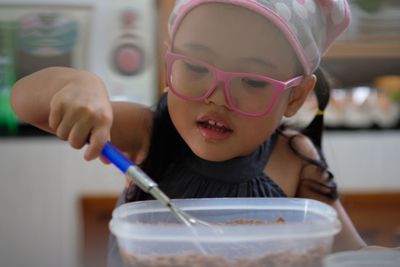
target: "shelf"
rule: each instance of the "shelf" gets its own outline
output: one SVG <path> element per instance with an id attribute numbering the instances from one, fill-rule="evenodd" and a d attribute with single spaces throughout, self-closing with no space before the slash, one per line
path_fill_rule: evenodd
<path id="1" fill-rule="evenodd" d="M 340 41 L 335 44 L 330 48 L 325 56 L 327 58 L 392 58 L 390 59 L 396 58 L 400 59 L 400 37 L 385 37 L 384 39 L 380 38 L 378 42 L 379 37 L 373 38 L 366 38 L 349 41 Z"/>

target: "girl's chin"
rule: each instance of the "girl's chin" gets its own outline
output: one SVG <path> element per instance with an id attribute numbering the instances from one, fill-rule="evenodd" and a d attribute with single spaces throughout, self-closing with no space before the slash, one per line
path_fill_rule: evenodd
<path id="1" fill-rule="evenodd" d="M 203 147 L 197 149 L 195 148 L 191 148 L 192 152 L 198 157 L 204 160 L 216 162 L 220 162 L 228 160 L 232 158 L 233 158 L 231 154 L 230 156 L 227 152 L 228 151 L 223 151 L 223 149 L 218 149 L 218 151 L 216 151 L 208 150 Z"/>
<path id="2" fill-rule="evenodd" d="M 248 147 L 248 151 L 240 150 L 241 151 L 236 150 L 232 150 L 232 144 L 226 144 L 222 145 L 198 142 L 194 143 L 188 144 L 192 152 L 198 157 L 204 160 L 216 162 L 220 162 L 229 160 L 234 158 L 239 157 L 247 156 L 253 153 L 256 148 L 252 149 Z"/>

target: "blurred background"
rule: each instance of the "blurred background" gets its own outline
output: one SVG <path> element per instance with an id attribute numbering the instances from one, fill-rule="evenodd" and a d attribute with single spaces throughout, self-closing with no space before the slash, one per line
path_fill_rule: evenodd
<path id="1" fill-rule="evenodd" d="M 156 103 L 164 85 L 163 56 L 166 39 L 166 20 L 175 0 L 64 0 L 60 1 L 42 0 L 0 0 L 0 255 L 0 265 L 7 267 L 44 267 L 48 266 L 69 267 L 105 266 L 108 223 L 117 197 L 124 185 L 124 178 L 111 166 L 105 166 L 98 162 L 84 162 L 82 151 L 73 150 L 63 142 L 18 120 L 9 106 L 9 91 L 15 81 L 35 71 L 50 66 L 66 66 L 93 71 L 103 78 L 113 99 L 139 102 L 151 106 Z M 355 224 L 367 242 L 387 246 L 400 246 L 400 167 L 398 158 L 400 149 L 400 2 L 395 0 L 350 0 L 353 16 L 350 28 L 329 50 L 322 63 L 332 85 L 331 100 L 327 110 L 324 149 L 331 168 L 336 177 L 343 202 Z M 311 96 L 299 114 L 288 122 L 297 127 L 305 126 L 316 112 L 315 97 Z"/>

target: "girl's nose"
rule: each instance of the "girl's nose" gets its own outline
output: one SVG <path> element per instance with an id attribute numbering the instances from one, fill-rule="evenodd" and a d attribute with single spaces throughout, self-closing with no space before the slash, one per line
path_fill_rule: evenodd
<path id="1" fill-rule="evenodd" d="M 219 82 L 212 92 L 210 96 L 205 100 L 207 100 L 206 103 L 212 103 L 219 106 L 222 106 L 230 110 L 231 109 L 228 103 L 228 100 L 225 91 L 225 85 L 223 82 Z"/>

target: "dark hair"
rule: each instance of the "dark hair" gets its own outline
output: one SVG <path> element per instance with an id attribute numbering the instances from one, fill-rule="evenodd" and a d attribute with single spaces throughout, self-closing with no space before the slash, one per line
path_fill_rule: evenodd
<path id="1" fill-rule="evenodd" d="M 171 152 L 175 151 L 185 143 L 172 123 L 169 113 L 167 103 L 167 93 L 164 93 L 161 97 L 155 112 L 151 142 L 148 156 L 141 166 L 143 170 L 156 180 L 159 181 L 163 170 L 169 165 L 173 158 L 171 156 Z"/>
<path id="2" fill-rule="evenodd" d="M 315 72 L 317 79 L 314 92 L 316 96 L 318 105 L 318 110 L 316 115 L 309 125 L 301 132 L 309 137 L 314 144 L 320 150 L 322 145 L 322 140 L 324 125 L 324 116 L 323 114 L 329 102 L 330 96 L 330 86 L 325 73 L 322 68 L 318 68 Z"/>
<path id="3" fill-rule="evenodd" d="M 324 112 L 329 102 L 330 96 L 330 86 L 326 76 L 325 72 L 322 68 L 318 68 L 314 73 L 317 79 L 316 84 L 314 89 L 314 93 L 316 97 L 318 105 L 318 109 L 317 113 L 313 119 L 306 128 L 300 130 L 300 133 L 308 137 L 312 142 L 317 149 L 320 154 L 321 158 L 325 161 L 322 151 L 322 141 L 324 126 Z M 293 151 L 301 157 L 308 161 L 308 159 L 297 152 L 291 142 L 290 144 Z M 286 126 L 283 126 L 282 129 L 287 128 Z M 295 134 L 294 138 L 297 136 Z"/>
<path id="4" fill-rule="evenodd" d="M 322 190 L 317 192 L 324 194 L 332 199 L 336 199 L 338 196 L 336 185 L 333 180 L 333 174 L 328 170 L 328 166 L 322 148 L 322 144 L 324 125 L 324 112 L 329 102 L 330 96 L 330 85 L 327 78 L 326 73 L 320 66 L 315 72 L 317 80 L 314 90 L 314 93 L 317 99 L 318 107 L 317 113 L 313 119 L 306 128 L 302 129 L 299 134 L 292 135 L 288 137 L 289 146 L 293 153 L 299 157 L 307 163 L 318 167 L 322 172 L 326 172 L 328 175 L 328 180 L 324 183 L 310 179 L 304 178 L 309 181 L 316 182 L 320 185 L 328 189 L 328 193 L 322 193 Z M 316 148 L 320 156 L 320 160 L 312 159 L 298 151 L 294 143 L 294 139 L 302 135 L 308 137 Z M 278 129 L 278 133 L 285 136 L 284 131 L 288 126 L 283 125 Z"/>

